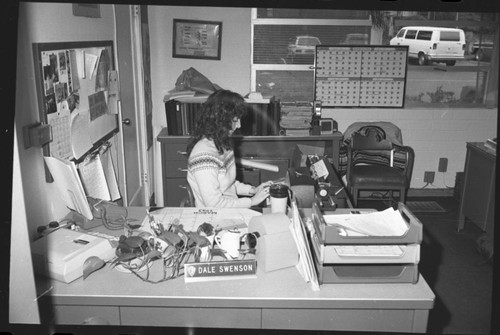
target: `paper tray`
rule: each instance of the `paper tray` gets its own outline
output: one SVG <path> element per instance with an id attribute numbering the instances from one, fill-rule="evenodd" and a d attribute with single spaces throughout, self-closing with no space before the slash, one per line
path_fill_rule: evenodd
<path id="1" fill-rule="evenodd" d="M 324 265 L 326 266 L 319 265 L 318 271 L 319 283 L 322 284 L 347 283 L 410 283 L 414 284 L 418 282 L 419 275 L 418 270 L 418 266 L 415 264 L 391 264 L 389 265 Z"/>
<path id="2" fill-rule="evenodd" d="M 406 244 L 420 244 L 423 237 L 423 228 L 422 224 L 410 211 L 403 203 L 398 203 L 398 209 L 401 213 L 408 227 L 408 229 L 404 235 L 398 236 L 342 236 L 336 226 L 328 225 L 325 221 L 323 215 L 317 203 L 313 203 L 311 217 L 312 225 L 314 232 L 312 233 L 317 235 L 320 244 L 326 245 L 345 244 L 350 245 L 363 244 L 377 244 L 381 245 L 388 244 L 397 244 L 401 245 Z"/>
<path id="3" fill-rule="evenodd" d="M 399 264 L 403 263 L 408 264 L 418 264 L 420 259 L 420 244 L 402 245 L 398 245 L 403 254 L 399 255 L 342 255 L 338 250 L 340 246 L 330 245 L 324 245 L 318 244 L 313 239 L 312 244 L 315 257 L 318 257 L 320 263 L 325 264 Z"/>

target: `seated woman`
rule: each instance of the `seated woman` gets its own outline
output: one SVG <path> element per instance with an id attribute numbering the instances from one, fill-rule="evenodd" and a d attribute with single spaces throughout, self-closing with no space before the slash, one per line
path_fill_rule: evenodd
<path id="1" fill-rule="evenodd" d="M 195 129 L 187 145 L 188 163 L 187 180 L 193 192 L 196 207 L 234 207 L 247 208 L 258 205 L 268 197 L 271 181 L 265 182 L 257 187 L 237 181 L 236 176 L 236 169 L 234 153 L 229 136 L 241 126 L 240 119 L 246 108 L 245 102 L 241 95 L 227 90 L 219 90 L 209 96 L 197 117 Z"/>

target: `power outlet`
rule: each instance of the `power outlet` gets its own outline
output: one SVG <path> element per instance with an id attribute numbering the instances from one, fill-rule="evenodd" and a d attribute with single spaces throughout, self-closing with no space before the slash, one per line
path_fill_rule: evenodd
<path id="1" fill-rule="evenodd" d="M 447 171 L 448 159 L 446 158 L 441 158 L 439 159 L 438 172 L 445 172 Z"/>
<path id="2" fill-rule="evenodd" d="M 425 171 L 424 174 L 424 182 L 430 184 L 432 184 L 434 182 L 435 172 L 433 171 Z"/>

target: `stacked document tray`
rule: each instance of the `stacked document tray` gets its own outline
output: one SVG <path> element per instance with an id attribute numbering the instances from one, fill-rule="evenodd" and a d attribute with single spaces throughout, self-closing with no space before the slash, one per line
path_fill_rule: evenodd
<path id="1" fill-rule="evenodd" d="M 404 220 L 400 223 L 407 226 L 403 233 L 398 235 L 391 235 L 363 236 L 359 234 L 346 234 L 346 230 L 335 224 L 327 222 L 317 203 L 314 203 L 312 209 L 310 232 L 311 248 L 317 269 L 320 284 L 335 283 L 416 283 L 418 279 L 418 265 L 420 258 L 420 246 L 423 234 L 422 224 L 408 209 L 404 204 L 399 203 L 398 210 Z M 350 215 L 363 215 L 377 212 L 374 210 L 346 209 L 338 213 L 362 213 Z"/>

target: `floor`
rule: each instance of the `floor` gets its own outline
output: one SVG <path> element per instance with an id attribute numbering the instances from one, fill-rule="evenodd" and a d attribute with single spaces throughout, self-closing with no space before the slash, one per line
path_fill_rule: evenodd
<path id="1" fill-rule="evenodd" d="M 477 239 L 482 235 L 482 231 L 473 223 L 467 222 L 464 229 L 460 232 L 456 230 L 458 218 L 458 211 L 459 203 L 454 197 L 437 197 L 435 198 L 414 198 L 407 201 L 435 201 L 445 209 L 445 213 L 434 213 L 418 212 L 414 213 L 423 225 L 424 233 L 421 248 L 421 257 L 419 265 L 420 272 L 436 295 L 435 307 L 430 311 L 428 326 L 428 333 L 435 334 L 490 334 L 491 326 L 493 263 L 484 259 L 477 249 Z M 387 208 L 390 203 L 379 201 L 361 201 L 358 207 L 368 207 L 380 209 Z"/>

